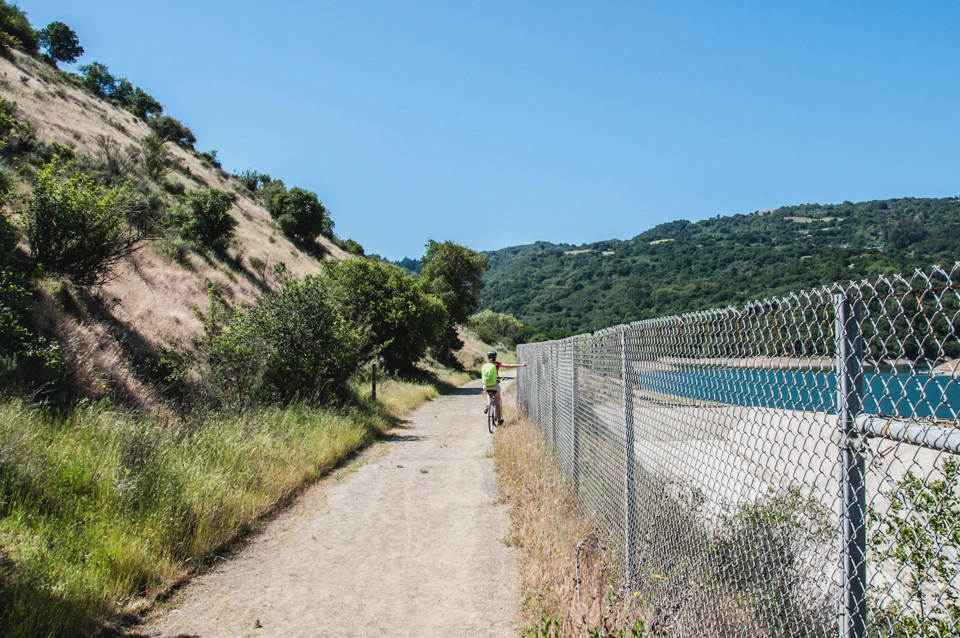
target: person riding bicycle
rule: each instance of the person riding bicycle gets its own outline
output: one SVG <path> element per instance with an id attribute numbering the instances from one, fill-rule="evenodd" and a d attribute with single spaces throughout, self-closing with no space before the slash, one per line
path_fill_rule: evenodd
<path id="1" fill-rule="evenodd" d="M 494 349 L 487 353 L 487 361 L 481 368 L 481 376 L 484 384 L 484 388 L 487 393 L 493 393 L 497 414 L 499 418 L 498 426 L 504 423 L 500 387 L 498 379 L 498 374 L 501 368 L 519 368 L 526 367 L 527 363 L 521 364 L 513 364 L 501 363 L 497 361 L 497 353 Z M 485 414 L 489 409 L 489 402 L 484 411 Z"/>

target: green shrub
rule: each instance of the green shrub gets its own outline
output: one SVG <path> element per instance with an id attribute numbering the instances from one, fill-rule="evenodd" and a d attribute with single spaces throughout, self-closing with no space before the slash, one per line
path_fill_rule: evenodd
<path id="1" fill-rule="evenodd" d="M 83 85 L 95 94 L 105 98 L 110 96 L 117 90 L 117 79 L 109 70 L 107 66 L 101 63 L 95 61 L 90 64 L 79 67 L 79 71 L 83 79 Z"/>
<path id="2" fill-rule="evenodd" d="M 25 360 L 33 360 L 56 374 L 62 373 L 65 366 L 59 354 L 59 345 L 35 334 L 25 326 L 25 317 L 28 311 L 31 293 L 27 291 L 17 276 L 9 268 L 0 272 L 0 376 L 11 373 Z"/>
<path id="3" fill-rule="evenodd" d="M 346 239 L 343 243 L 346 250 L 352 254 L 358 256 L 364 256 L 365 253 L 363 247 L 359 243 L 352 239 Z"/>
<path id="4" fill-rule="evenodd" d="M 228 212 L 233 206 L 234 196 L 216 189 L 188 191 L 183 205 L 174 209 L 170 214 L 171 222 L 189 239 L 196 241 L 202 246 L 210 249 L 219 250 L 225 249 L 232 238 L 237 222 Z"/>
<path id="5" fill-rule="evenodd" d="M 262 258 L 255 256 L 250 256 L 248 259 L 248 263 L 263 284 L 266 284 L 266 278 L 267 262 Z"/>
<path id="6" fill-rule="evenodd" d="M 892 599 L 886 587 L 876 587 L 870 594 L 873 627 L 877 635 L 899 638 L 954 635 L 960 621 L 960 596 L 956 584 L 960 578 L 960 568 L 950 554 L 960 547 L 960 464 L 953 456 L 943 456 L 936 475 L 919 477 L 911 470 L 895 483 L 895 487 L 882 494 L 890 503 L 886 513 L 872 508 L 868 512 L 870 555 L 878 573 L 896 573 L 902 588 L 902 596 Z"/>
<path id="7" fill-rule="evenodd" d="M 784 491 L 771 491 L 755 501 L 741 506 L 725 518 L 714 550 L 718 580 L 740 595 L 752 608 L 756 622 L 772 635 L 779 635 L 778 628 L 791 627 L 790 636 L 824 636 L 837 634 L 835 602 L 810 585 L 822 578 L 829 560 L 823 558 L 833 547 L 835 529 L 831 511 L 814 497 L 803 494 L 799 488 L 794 487 Z"/>
<path id="8" fill-rule="evenodd" d="M 264 180 L 269 181 L 270 179 L 268 175 L 262 175 L 254 170 L 248 169 L 233 175 L 246 189 L 252 193 L 256 193 L 260 187 Z"/>
<path id="9" fill-rule="evenodd" d="M 269 345 L 248 312 L 239 311 L 232 319 L 226 329 L 213 336 L 209 353 L 210 364 L 218 372 L 218 385 L 224 393 L 227 404 L 232 406 L 242 413 L 258 400 L 263 391 L 263 379 L 265 372 Z"/>
<path id="10" fill-rule="evenodd" d="M 296 187 L 287 191 L 280 180 L 276 180 L 269 185 L 270 192 L 265 191 L 265 206 L 277 223 L 283 233 L 289 238 L 305 243 L 313 241 L 319 235 L 332 236 L 333 223 L 327 211 L 315 193 Z"/>
<path id="11" fill-rule="evenodd" d="M 205 152 L 197 152 L 197 156 L 203 162 L 209 166 L 219 169 L 223 167 L 217 156 L 218 152 L 215 150 Z"/>
<path id="12" fill-rule="evenodd" d="M 0 97 L 0 153 L 11 158 L 31 152 L 37 145 L 36 130 L 30 122 L 22 120 L 17 117 L 17 103 Z"/>
<path id="13" fill-rule="evenodd" d="M 126 109 L 141 119 L 148 120 L 162 114 L 163 108 L 161 104 L 153 97 L 138 87 L 136 87 L 127 102 L 123 104 Z"/>
<path id="14" fill-rule="evenodd" d="M 279 292 L 264 296 L 255 308 L 237 313 L 223 331 L 215 332 L 211 339 L 211 363 L 222 378 L 221 386 L 241 408 L 249 404 L 254 396 L 287 403 L 297 400 L 320 403 L 343 391 L 348 380 L 359 368 L 363 360 L 364 338 L 343 310 L 339 301 L 327 282 L 317 276 L 309 276 L 302 280 L 285 279 Z"/>
<path id="15" fill-rule="evenodd" d="M 84 48 L 80 46 L 77 34 L 67 25 L 62 22 L 56 21 L 50 23 L 42 30 L 37 33 L 39 45 L 47 51 L 47 55 L 54 63 L 59 62 L 73 63 L 84 54 Z"/>
<path id="16" fill-rule="evenodd" d="M 140 141 L 142 160 L 142 165 L 152 179 L 158 181 L 179 164 L 179 160 L 166 146 L 164 141 L 156 134 L 152 133 Z"/>
<path id="17" fill-rule="evenodd" d="M 57 167 L 57 161 L 53 160 L 42 167 L 37 173 L 33 194 L 27 215 L 26 233 L 32 260 L 47 271 L 68 276 L 78 286 L 92 286 L 106 282 L 114 263 L 136 250 L 143 234 L 127 223 L 127 211 L 129 192 L 122 189 L 108 189 L 97 185 L 88 177 L 75 172 L 72 176 Z"/>
<path id="18" fill-rule="evenodd" d="M 155 117 L 148 120 L 148 125 L 153 133 L 157 135 L 161 140 L 174 143 L 182 147 L 192 149 L 197 140 L 191 130 L 185 125 L 178 120 L 170 116 L 162 115 L 164 116 Z"/>
<path id="19" fill-rule="evenodd" d="M 488 309 L 470 316 L 467 325 L 482 341 L 492 344 L 503 343 L 513 347 L 515 338 L 524 327 L 516 318 L 509 314 L 497 313 Z"/>
<path id="20" fill-rule="evenodd" d="M 118 141 L 111 137 L 97 134 L 95 138 L 97 146 L 90 174 L 100 183 L 108 185 L 123 183 L 137 168 L 141 160 L 141 153 L 139 148 L 133 145 L 127 145 L 124 149 Z"/>
<path id="21" fill-rule="evenodd" d="M 15 3 L 10 3 L 0 0 L 0 44 L 7 47 L 21 49 L 28 53 L 36 53 L 38 49 L 37 35 L 30 23 L 25 12 Z"/>
<path id="22" fill-rule="evenodd" d="M 423 282 L 407 275 L 400 269 L 385 263 L 362 259 L 350 259 L 338 264 L 332 264 L 327 267 L 327 275 L 337 290 L 347 315 L 360 325 L 369 327 L 369 339 L 365 354 L 369 356 L 380 356 L 388 369 L 396 371 L 410 371 L 439 337 L 447 322 L 447 313 L 440 299 L 426 293 Z"/>
<path id="23" fill-rule="evenodd" d="M 161 225 L 167 206 L 163 198 L 157 193 L 149 189 L 146 184 L 142 183 L 135 189 L 128 189 L 125 201 L 128 222 L 140 230 L 144 237 L 151 237 L 155 236 Z"/>

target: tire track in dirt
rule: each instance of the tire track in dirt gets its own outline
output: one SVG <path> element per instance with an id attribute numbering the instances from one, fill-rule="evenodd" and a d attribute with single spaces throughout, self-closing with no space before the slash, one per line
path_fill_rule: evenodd
<path id="1" fill-rule="evenodd" d="M 509 526 L 507 507 L 496 502 L 496 486 L 479 382 L 475 381 L 418 409 L 388 438 L 348 468 L 308 490 L 291 508 L 265 526 L 239 553 L 186 586 L 174 599 L 173 607 L 139 630 L 142 635 L 167 638 L 187 636 L 323 637 L 368 636 L 424 637 L 481 636 L 499 637 L 516 636 L 518 592 L 512 551 L 502 543 Z"/>

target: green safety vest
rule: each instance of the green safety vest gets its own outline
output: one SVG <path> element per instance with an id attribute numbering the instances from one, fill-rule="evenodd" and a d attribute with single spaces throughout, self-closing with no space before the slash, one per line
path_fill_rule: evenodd
<path id="1" fill-rule="evenodd" d="M 481 367 L 481 375 L 485 386 L 493 386 L 497 384 L 497 380 L 498 372 L 497 367 L 495 364 L 488 362 Z"/>

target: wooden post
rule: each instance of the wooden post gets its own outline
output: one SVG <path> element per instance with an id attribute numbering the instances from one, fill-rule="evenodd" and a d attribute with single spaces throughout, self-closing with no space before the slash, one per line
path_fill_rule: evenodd
<path id="1" fill-rule="evenodd" d="M 372 367 L 372 399 L 376 401 L 377 395 L 377 364 L 373 362 Z"/>

